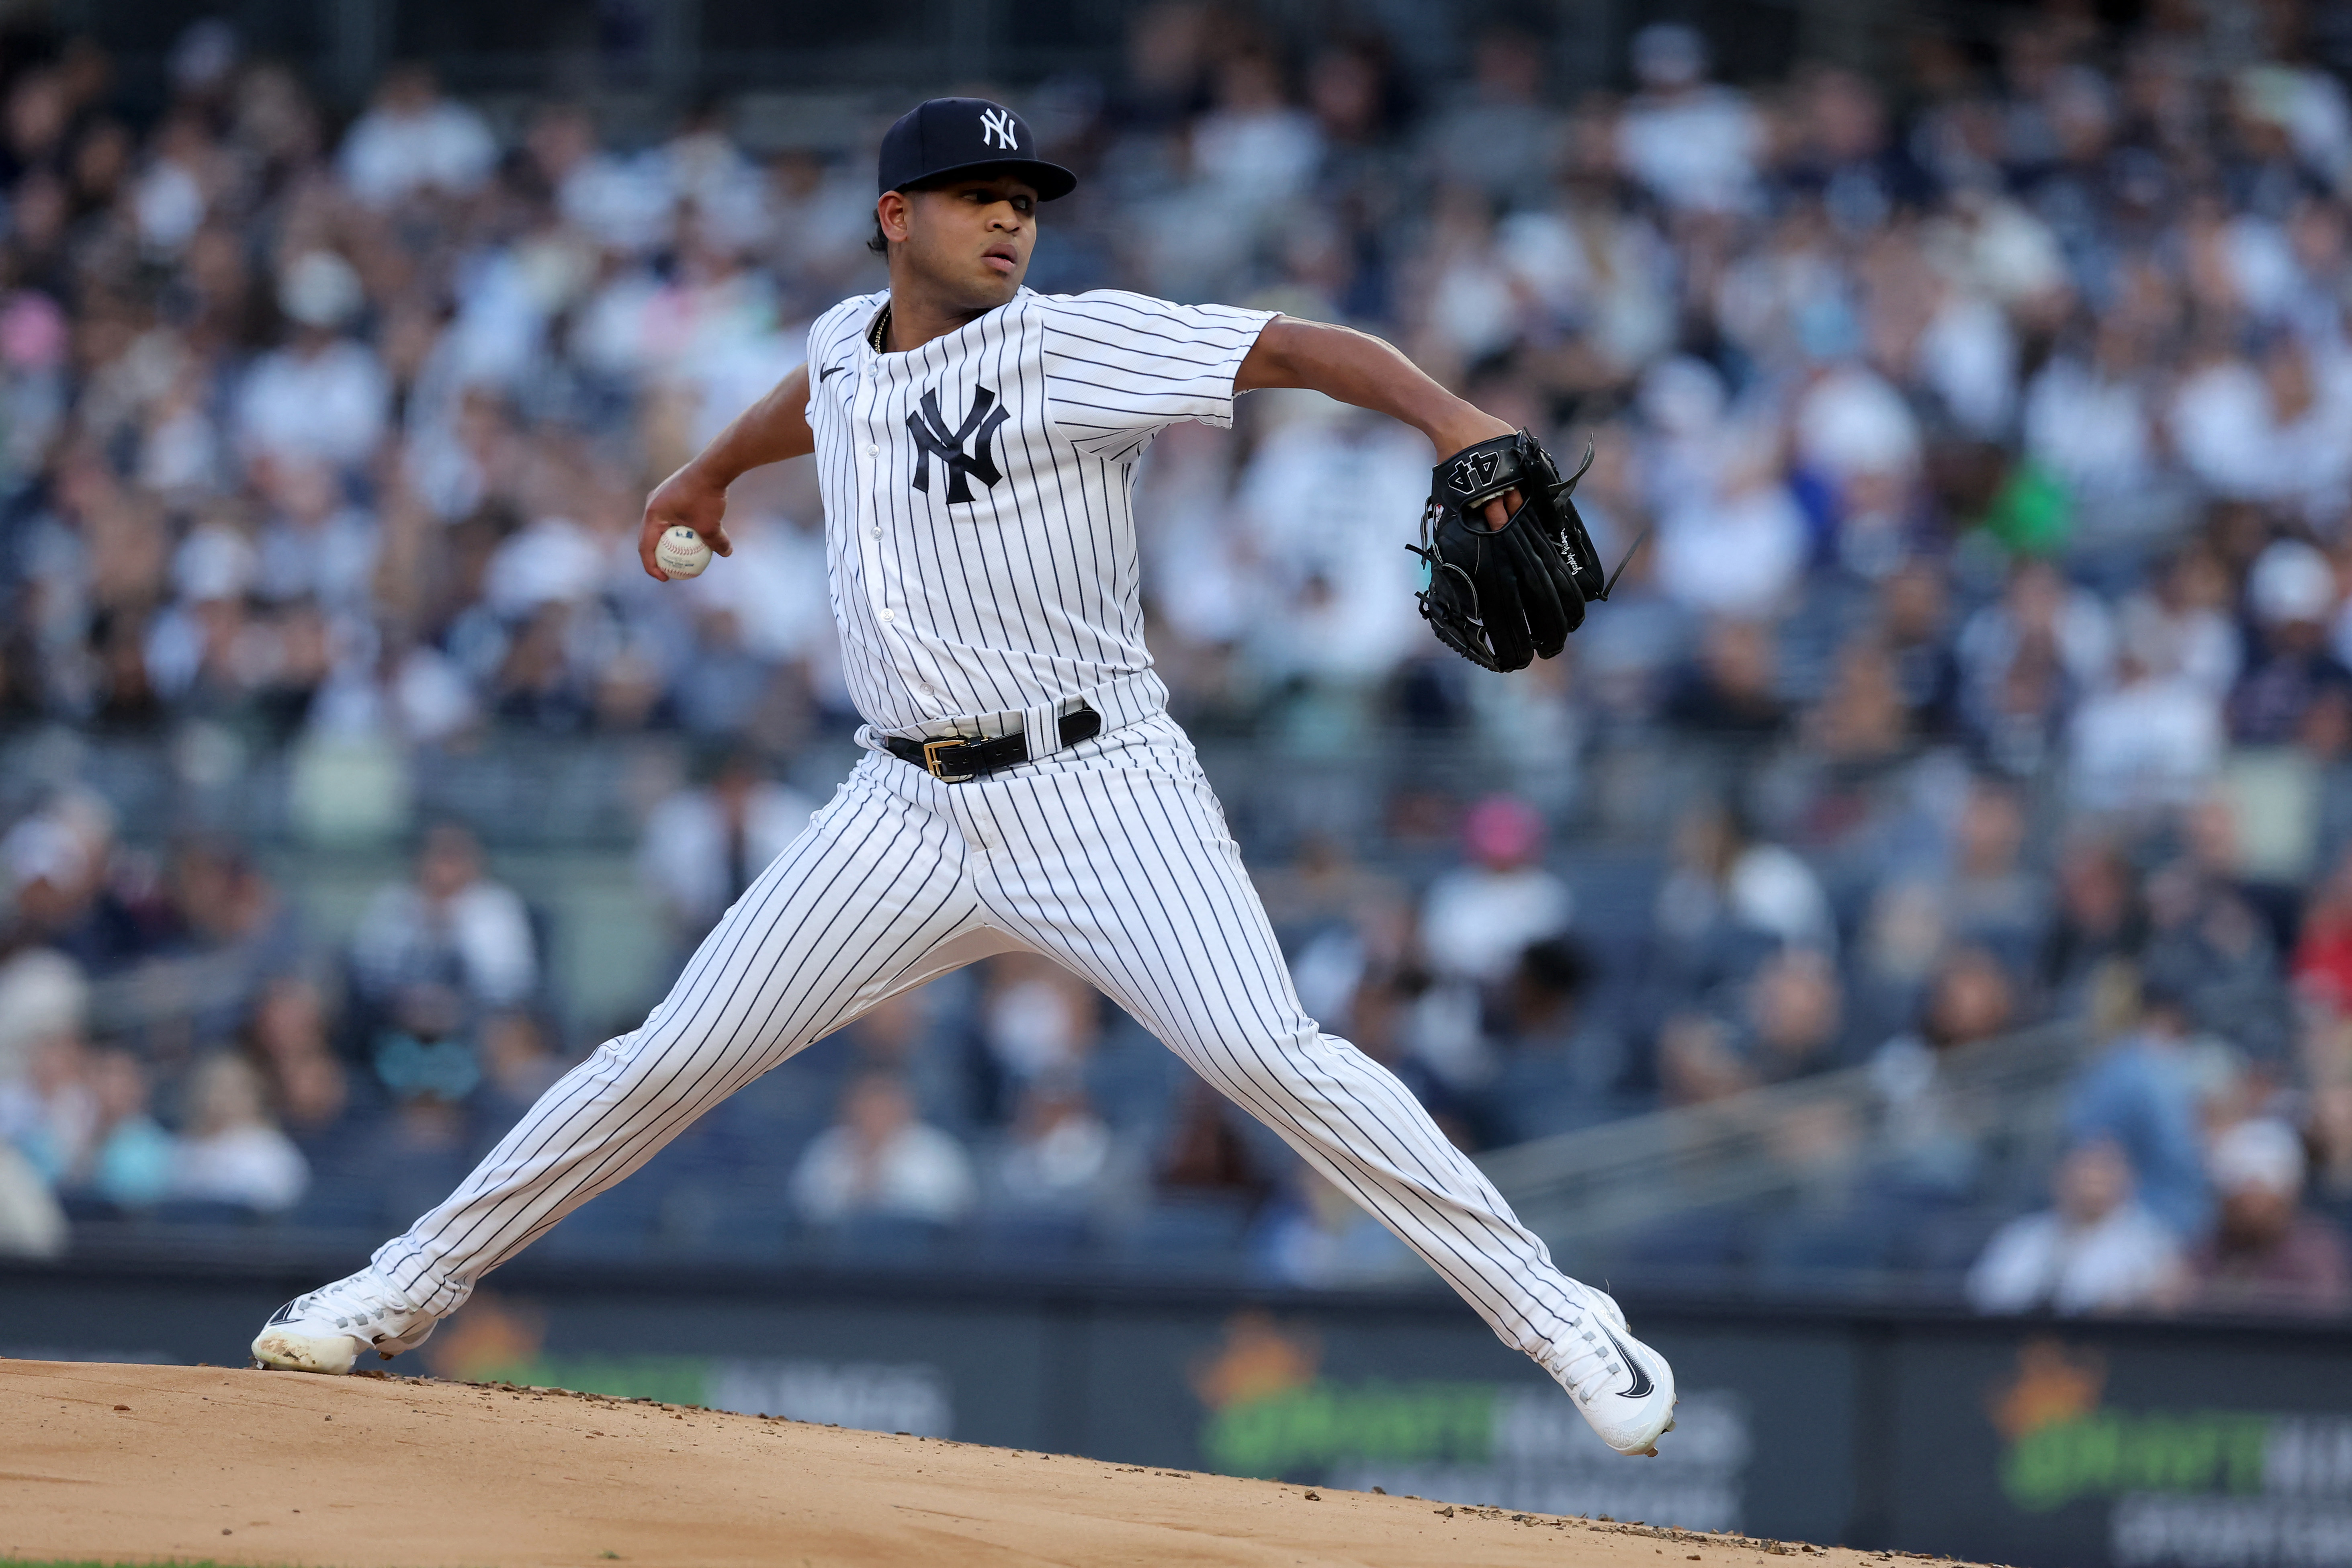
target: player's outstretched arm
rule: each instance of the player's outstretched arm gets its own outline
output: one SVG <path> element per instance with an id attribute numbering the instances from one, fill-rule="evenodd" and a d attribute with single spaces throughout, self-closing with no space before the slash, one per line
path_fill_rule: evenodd
<path id="1" fill-rule="evenodd" d="M 1343 403 L 1387 414 L 1423 432 L 1441 458 L 1483 440 L 1512 434 L 1512 426 L 1446 390 L 1393 346 L 1378 338 L 1349 328 L 1281 317 L 1265 325 L 1234 377 L 1235 393 L 1274 388 L 1315 390 Z M 1497 527 L 1519 503 L 1516 491 L 1487 505 L 1487 516 Z"/>
<path id="2" fill-rule="evenodd" d="M 670 580 L 656 561 L 655 551 L 665 531 L 679 523 L 693 528 L 719 556 L 732 554 L 723 524 L 727 488 L 749 469 L 814 452 L 815 441 L 805 414 L 811 390 L 805 363 L 791 372 L 772 390 L 736 418 L 698 454 L 654 489 L 646 500 L 640 533 L 640 559 L 646 572 L 658 581 Z"/>

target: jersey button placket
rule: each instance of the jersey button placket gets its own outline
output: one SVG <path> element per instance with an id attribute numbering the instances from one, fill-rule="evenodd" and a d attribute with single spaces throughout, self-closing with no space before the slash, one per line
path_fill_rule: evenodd
<path id="1" fill-rule="evenodd" d="M 881 447 L 877 438 L 877 384 L 886 374 L 878 369 L 866 378 L 858 396 L 856 426 L 859 437 L 856 456 L 860 508 L 866 539 L 861 550 L 870 605 L 881 625 L 890 626 L 897 617 L 886 605 L 885 563 L 877 543 L 883 536 L 880 490 Z"/>

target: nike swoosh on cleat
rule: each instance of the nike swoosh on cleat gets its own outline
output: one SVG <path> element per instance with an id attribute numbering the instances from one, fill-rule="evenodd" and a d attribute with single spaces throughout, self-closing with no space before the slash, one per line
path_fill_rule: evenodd
<path id="1" fill-rule="evenodd" d="M 1621 1341 L 1604 1325 L 1598 1325 L 1633 1373 L 1634 1381 L 1627 1389 L 1620 1391 L 1621 1396 L 1634 1399 L 1645 1398 L 1654 1391 L 1654 1385 L 1644 1366 L 1626 1350 Z"/>

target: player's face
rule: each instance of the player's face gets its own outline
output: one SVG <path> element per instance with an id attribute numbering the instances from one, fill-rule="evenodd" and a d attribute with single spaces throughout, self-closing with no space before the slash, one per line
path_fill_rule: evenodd
<path id="1" fill-rule="evenodd" d="M 1036 233 L 1036 191 L 1017 178 L 1003 176 L 964 181 L 905 195 L 902 220 L 906 243 L 893 247 L 894 292 L 901 265 L 925 288 L 937 292 L 943 308 L 975 311 L 993 309 L 1011 300 L 1025 275 Z M 886 201 L 882 216 L 886 231 L 895 230 Z"/>

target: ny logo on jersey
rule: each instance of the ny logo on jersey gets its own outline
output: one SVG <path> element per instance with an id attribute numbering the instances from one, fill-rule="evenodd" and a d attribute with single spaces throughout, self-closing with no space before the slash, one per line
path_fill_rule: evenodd
<path id="1" fill-rule="evenodd" d="M 983 110 L 981 118 L 983 146 L 994 145 L 1007 151 L 1018 151 L 1017 135 L 1011 112 L 1005 110 L 989 109 Z"/>
<path id="2" fill-rule="evenodd" d="M 947 504 L 971 503 L 973 498 L 968 480 L 974 476 L 992 489 L 1003 477 L 993 459 L 991 446 L 996 429 L 1009 418 L 1009 410 L 999 405 L 992 389 L 977 386 L 970 411 L 961 426 L 950 431 L 940 409 L 936 388 L 923 394 L 919 412 L 908 414 L 907 425 L 918 446 L 912 486 L 916 490 L 929 493 L 930 458 L 937 457 L 948 471 Z"/>

